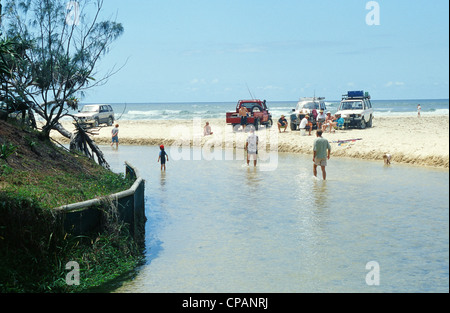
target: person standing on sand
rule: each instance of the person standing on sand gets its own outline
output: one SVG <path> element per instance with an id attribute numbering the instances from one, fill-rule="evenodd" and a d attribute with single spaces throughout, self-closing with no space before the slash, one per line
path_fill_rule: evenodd
<path id="1" fill-rule="evenodd" d="M 421 117 L 421 106 L 422 105 L 418 104 L 417 109 L 418 113 L 418 117 Z"/>
<path id="2" fill-rule="evenodd" d="M 241 118 L 241 124 L 243 128 L 243 130 L 244 132 L 247 124 L 248 110 L 245 106 L 242 106 L 239 110 L 239 115 Z"/>
<path id="3" fill-rule="evenodd" d="M 162 145 L 161 144 L 160 149 L 158 160 L 157 162 L 159 163 L 161 160 L 161 170 L 167 171 L 166 170 L 166 160 L 168 163 L 169 159 L 168 156 L 164 149 L 165 149 L 164 145 Z"/>
<path id="4" fill-rule="evenodd" d="M 118 140 L 119 128 L 119 124 L 116 124 L 114 128 L 112 130 L 112 139 L 111 146 L 115 145 L 114 144 L 114 143 L 116 144 L 116 148 L 118 149 L 119 139 Z"/>
<path id="5" fill-rule="evenodd" d="M 322 137 L 323 131 L 318 129 L 316 134 L 318 138 L 314 142 L 313 151 L 314 149 L 313 160 L 314 164 L 313 171 L 315 177 L 317 177 L 317 166 L 321 166 L 323 176 L 323 180 L 326 180 L 326 170 L 327 162 L 330 158 L 331 151 L 331 147 L 327 139 Z"/>

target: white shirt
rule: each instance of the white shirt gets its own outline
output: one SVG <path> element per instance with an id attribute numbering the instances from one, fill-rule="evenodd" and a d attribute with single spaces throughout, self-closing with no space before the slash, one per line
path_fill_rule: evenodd
<path id="1" fill-rule="evenodd" d="M 317 121 L 319 121 L 321 119 L 325 120 L 326 118 L 326 114 L 322 113 L 319 113 L 317 117 Z"/>
<path id="2" fill-rule="evenodd" d="M 305 129 L 308 123 L 308 119 L 306 117 L 302 119 L 300 125 L 300 129 Z"/>
<path id="3" fill-rule="evenodd" d="M 256 154 L 257 152 L 257 148 L 258 136 L 254 135 L 256 134 L 252 134 L 248 137 L 247 141 L 248 145 L 248 153 L 252 154 Z"/>

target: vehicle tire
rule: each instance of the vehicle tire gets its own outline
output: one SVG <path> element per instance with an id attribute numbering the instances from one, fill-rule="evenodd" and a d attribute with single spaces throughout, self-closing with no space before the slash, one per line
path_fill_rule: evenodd
<path id="1" fill-rule="evenodd" d="M 113 117 L 109 117 L 108 120 L 107 124 L 108 126 L 112 126 L 114 122 L 114 121 Z"/>
<path id="2" fill-rule="evenodd" d="M 292 131 L 295 131 L 297 129 L 297 125 L 293 122 L 291 120 L 290 127 Z"/>
<path id="3" fill-rule="evenodd" d="M 365 121 L 363 117 L 360 123 L 360 129 L 366 129 L 366 125 L 367 126 Z"/>
<path id="4" fill-rule="evenodd" d="M 238 124 L 232 124 L 233 132 L 237 132 L 239 129 L 240 125 Z"/>
<path id="5" fill-rule="evenodd" d="M 261 108 L 258 106 L 253 106 L 251 110 L 251 113 L 254 113 L 256 108 L 257 109 L 259 109 L 255 112 L 261 112 Z"/>
<path id="6" fill-rule="evenodd" d="M 371 114 L 368 124 L 367 122 L 367 127 L 371 128 L 373 125 L 373 118 Z"/>
<path id="7" fill-rule="evenodd" d="M 264 128 L 271 128 L 273 125 L 273 123 L 271 119 L 270 118 L 267 122 L 260 124 L 263 125 L 266 127 Z"/>

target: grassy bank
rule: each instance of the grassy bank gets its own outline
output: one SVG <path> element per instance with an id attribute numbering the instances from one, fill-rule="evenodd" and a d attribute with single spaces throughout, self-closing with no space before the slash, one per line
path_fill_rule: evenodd
<path id="1" fill-rule="evenodd" d="M 39 133 L 0 121 L 0 292 L 82 292 L 101 285 L 136 267 L 141 258 L 140 250 L 129 236 L 127 227 L 117 219 L 117 212 L 107 203 L 98 208 L 104 212 L 103 232 L 82 236 L 74 236 L 63 231 L 61 217 L 55 214 L 51 209 L 59 206 L 100 197 L 130 188 L 133 182 L 123 176 L 104 169 L 85 157 L 72 154 L 39 137 Z M 67 286 L 66 277 L 69 272 L 66 268 L 66 263 L 76 261 L 80 266 L 80 286 Z"/>

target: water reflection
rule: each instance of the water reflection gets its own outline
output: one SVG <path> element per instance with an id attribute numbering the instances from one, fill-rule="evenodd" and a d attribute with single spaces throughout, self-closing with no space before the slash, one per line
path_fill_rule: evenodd
<path id="1" fill-rule="evenodd" d="M 160 188 L 162 192 L 165 192 L 166 190 L 166 171 L 161 171 L 160 180 L 160 187 L 162 188 Z"/>
<path id="2" fill-rule="evenodd" d="M 260 168 L 255 167 L 252 165 L 248 166 L 247 167 L 245 173 L 246 182 L 245 183 L 248 188 L 253 192 L 259 192 L 259 193 L 263 192 L 260 188 L 261 175 L 262 175 L 259 169 Z"/>
<path id="3" fill-rule="evenodd" d="M 313 183 L 312 194 L 314 199 L 315 207 L 318 211 L 320 211 L 325 208 L 329 207 L 329 203 L 328 201 L 330 194 L 329 196 L 329 191 L 327 187 L 328 182 L 326 181 L 321 180 L 317 179 L 313 179 Z"/>

